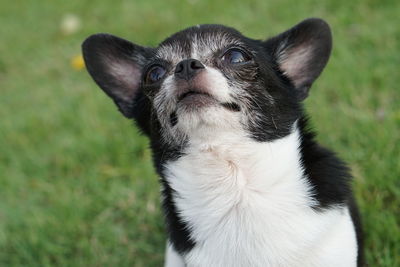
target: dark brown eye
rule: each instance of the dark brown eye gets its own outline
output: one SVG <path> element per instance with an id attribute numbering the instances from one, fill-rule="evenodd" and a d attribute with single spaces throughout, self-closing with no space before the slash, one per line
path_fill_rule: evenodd
<path id="1" fill-rule="evenodd" d="M 234 48 L 229 50 L 223 55 L 222 59 L 225 63 L 232 64 L 237 64 L 246 62 L 250 60 L 250 57 L 239 49 Z"/>
<path id="2" fill-rule="evenodd" d="M 162 67 L 158 65 L 151 68 L 150 69 L 147 73 L 146 78 L 146 82 L 149 83 L 154 83 L 159 81 L 163 78 L 166 73 L 166 70 Z"/>

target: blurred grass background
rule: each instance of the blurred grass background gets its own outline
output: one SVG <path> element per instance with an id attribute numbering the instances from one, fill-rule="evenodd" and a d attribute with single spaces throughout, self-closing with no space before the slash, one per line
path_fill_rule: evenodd
<path id="1" fill-rule="evenodd" d="M 329 1 L 307 0 L 300 1 L 288 0 L 252 0 L 214 1 L 210 0 L 136 1 L 58 1 L 54 0 L 30 1 L 2 0 L 0 6 L 0 266 L 162 266 L 165 236 L 160 204 L 158 182 L 151 165 L 147 140 L 139 135 L 136 129 L 118 113 L 113 103 L 98 89 L 85 70 L 71 64 L 71 60 L 80 54 L 80 43 L 91 33 L 106 32 L 121 36 L 143 45 L 153 46 L 174 32 L 188 26 L 203 23 L 219 23 L 235 27 L 250 37 L 262 39 L 285 30 L 306 17 L 316 16 L 326 19 L 333 29 L 334 47 L 331 59 L 323 74 L 313 87 L 306 104 L 321 142 L 335 151 L 350 164 L 355 178 L 355 192 L 360 205 L 366 233 L 366 256 L 370 266 L 400 266 L 400 90 L 399 86 L 400 44 L 400 2 L 393 0 L 333 0 Z"/>

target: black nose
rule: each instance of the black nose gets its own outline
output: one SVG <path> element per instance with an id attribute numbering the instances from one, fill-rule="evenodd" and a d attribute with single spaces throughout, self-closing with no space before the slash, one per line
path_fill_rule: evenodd
<path id="1" fill-rule="evenodd" d="M 185 59 L 178 63 L 175 70 L 175 76 L 178 78 L 188 80 L 192 78 L 198 72 L 205 68 L 205 67 L 199 60 L 193 59 Z"/>

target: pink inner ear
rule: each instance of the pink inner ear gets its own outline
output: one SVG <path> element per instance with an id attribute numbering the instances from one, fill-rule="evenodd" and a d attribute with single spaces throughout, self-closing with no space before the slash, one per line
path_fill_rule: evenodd
<path id="1" fill-rule="evenodd" d="M 113 92 L 116 96 L 125 101 L 130 101 L 134 96 L 139 87 L 140 83 L 141 73 L 140 68 L 135 64 L 131 62 L 127 62 L 123 60 L 112 61 L 114 62 L 109 62 L 108 66 L 110 69 L 110 74 L 114 77 L 115 81 L 119 84 L 119 88 L 115 88 Z"/>
<path id="2" fill-rule="evenodd" d="M 290 78 L 296 87 L 301 86 L 308 78 L 308 72 L 307 74 L 309 60 L 312 56 L 311 51 L 312 51 L 311 46 L 305 44 L 297 46 L 284 52 L 281 56 L 279 61 L 280 67 L 286 76 Z"/>

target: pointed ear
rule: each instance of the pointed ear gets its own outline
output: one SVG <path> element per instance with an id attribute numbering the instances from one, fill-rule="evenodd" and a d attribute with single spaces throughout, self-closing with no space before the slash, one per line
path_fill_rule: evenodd
<path id="1" fill-rule="evenodd" d="M 284 75 L 292 82 L 296 89 L 301 100 L 305 99 L 311 86 L 315 79 L 319 76 L 326 64 L 329 58 L 332 46 L 332 38 L 329 26 L 325 21 L 317 18 L 311 18 L 303 21 L 287 31 L 267 40 L 264 44 L 268 51 L 276 62 Z"/>
<path id="2" fill-rule="evenodd" d="M 152 48 L 145 48 L 134 44 L 126 40 L 107 34 L 96 34 L 87 38 L 82 45 L 82 50 L 85 63 L 88 71 L 97 84 L 101 87 L 106 94 L 113 99 L 121 112 L 128 118 L 132 118 L 133 114 L 133 108 L 135 104 L 135 98 L 139 92 L 140 85 L 143 68 L 152 51 Z"/>

